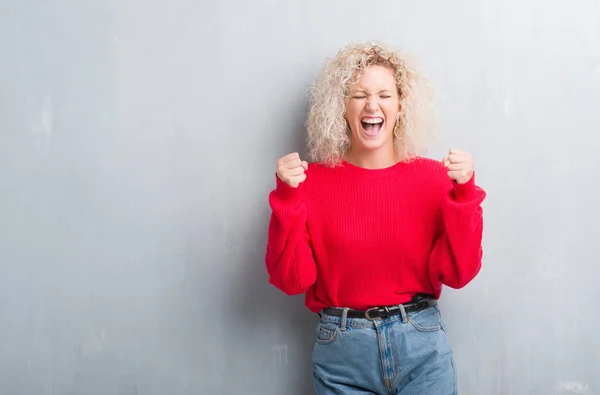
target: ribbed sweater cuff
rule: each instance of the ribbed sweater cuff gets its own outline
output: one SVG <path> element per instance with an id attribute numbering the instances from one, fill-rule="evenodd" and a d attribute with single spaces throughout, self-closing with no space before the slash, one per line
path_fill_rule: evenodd
<path id="1" fill-rule="evenodd" d="M 455 199 L 457 201 L 468 201 L 472 199 L 476 193 L 475 174 L 474 172 L 470 180 L 463 184 L 460 184 L 454 181 L 454 185 Z"/>
<path id="2" fill-rule="evenodd" d="M 300 201 L 302 192 L 302 182 L 295 188 L 290 186 L 286 183 L 280 180 L 276 173 L 275 173 L 276 183 L 275 195 L 280 201 L 285 201 L 291 203 L 295 203 Z"/>

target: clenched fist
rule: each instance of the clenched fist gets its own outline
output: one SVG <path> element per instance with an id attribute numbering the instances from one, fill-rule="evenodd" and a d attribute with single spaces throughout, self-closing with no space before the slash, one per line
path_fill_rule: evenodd
<path id="1" fill-rule="evenodd" d="M 290 186 L 295 188 L 306 179 L 305 171 L 308 167 L 308 163 L 306 161 L 302 161 L 298 153 L 291 153 L 279 159 L 277 163 L 277 175 L 279 179 Z"/>
<path id="2" fill-rule="evenodd" d="M 450 149 L 448 157 L 445 158 L 441 161 L 448 170 L 448 176 L 459 184 L 463 184 L 469 181 L 473 174 L 473 162 L 472 157 L 469 153 L 455 149 Z"/>

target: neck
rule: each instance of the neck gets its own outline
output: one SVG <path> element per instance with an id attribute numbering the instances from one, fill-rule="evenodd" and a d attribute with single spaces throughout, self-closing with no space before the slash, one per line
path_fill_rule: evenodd
<path id="1" fill-rule="evenodd" d="M 390 150 L 378 150 L 357 152 L 351 149 L 344 157 L 344 160 L 353 165 L 367 169 L 380 169 L 392 166 L 399 162 L 399 159 L 392 149 Z"/>

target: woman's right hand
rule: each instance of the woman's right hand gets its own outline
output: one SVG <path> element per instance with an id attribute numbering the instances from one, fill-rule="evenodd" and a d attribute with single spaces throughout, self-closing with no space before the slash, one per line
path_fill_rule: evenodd
<path id="1" fill-rule="evenodd" d="M 305 171 L 308 167 L 308 163 L 306 161 L 302 161 L 298 153 L 291 153 L 279 159 L 277 163 L 277 175 L 280 180 L 290 186 L 295 188 L 306 179 Z"/>

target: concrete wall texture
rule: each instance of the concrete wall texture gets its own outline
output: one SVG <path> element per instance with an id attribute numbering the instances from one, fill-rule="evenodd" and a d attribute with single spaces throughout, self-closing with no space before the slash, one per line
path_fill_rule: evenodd
<path id="1" fill-rule="evenodd" d="M 0 4 L 0 395 L 310 394 L 312 390 L 310 360 L 316 319 L 303 305 L 303 296 L 288 297 L 268 284 L 263 260 L 269 212 L 267 194 L 274 186 L 275 160 L 289 152 L 304 149 L 306 90 L 325 58 L 352 41 L 380 40 L 412 53 L 435 85 L 438 94 L 439 134 L 430 156 L 440 159 L 450 146 L 473 152 L 479 184 L 486 189 L 483 272 L 463 290 L 445 289 L 441 304 L 455 351 L 461 395 L 600 394 L 600 343 L 598 335 L 598 259 L 600 116 L 600 7 L 598 1 L 557 2 L 529 1 L 302 1 L 80 1 L 3 0 Z"/>

